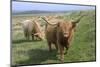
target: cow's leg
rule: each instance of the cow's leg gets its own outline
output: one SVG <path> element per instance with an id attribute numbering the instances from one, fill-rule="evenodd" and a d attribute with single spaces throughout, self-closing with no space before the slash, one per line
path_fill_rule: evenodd
<path id="1" fill-rule="evenodd" d="M 57 50 L 58 52 L 58 47 L 57 43 L 53 44 L 55 45 L 55 47 Z"/>
<path id="2" fill-rule="evenodd" d="M 51 42 L 48 42 L 49 49 L 50 53 L 52 51 L 51 46 Z"/>
<path id="3" fill-rule="evenodd" d="M 26 40 L 29 40 L 29 34 L 27 32 L 26 34 L 25 37 L 26 35 Z"/>
<path id="4" fill-rule="evenodd" d="M 72 33 L 71 31 L 69 38 L 68 39 L 66 50 L 65 55 L 67 53 L 70 46 L 71 41 L 73 36 L 74 31 L 72 29 Z"/>
<path id="5" fill-rule="evenodd" d="M 29 35 L 27 35 L 27 40 L 29 40 Z"/>
<path id="6" fill-rule="evenodd" d="M 64 58 L 64 47 L 61 45 L 59 45 L 60 49 L 60 59 L 63 64 Z"/>
<path id="7" fill-rule="evenodd" d="M 32 36 L 32 40 L 34 40 L 34 34 L 30 35 Z"/>
<path id="8" fill-rule="evenodd" d="M 26 39 L 29 40 L 29 34 L 26 34 Z"/>
<path id="9" fill-rule="evenodd" d="M 27 40 L 27 34 L 28 33 L 24 32 L 24 35 Z"/>
<path id="10" fill-rule="evenodd" d="M 65 55 L 67 53 L 70 46 L 71 41 L 73 36 L 73 32 L 72 32 L 69 37 L 68 40 L 66 50 Z"/>
<path id="11" fill-rule="evenodd" d="M 60 53 L 60 47 L 59 40 L 57 40 L 58 52 L 59 55 Z"/>
<path id="12" fill-rule="evenodd" d="M 69 43 L 68 42 L 65 53 L 63 54 L 67 54 L 68 52 L 69 47 Z"/>
<path id="13" fill-rule="evenodd" d="M 28 33 L 25 29 L 24 31 L 24 35 L 26 40 L 27 40 L 28 34 Z"/>

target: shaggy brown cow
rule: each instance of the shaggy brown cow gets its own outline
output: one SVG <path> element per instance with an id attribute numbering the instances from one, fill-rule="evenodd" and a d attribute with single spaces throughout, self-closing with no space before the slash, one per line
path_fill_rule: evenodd
<path id="1" fill-rule="evenodd" d="M 43 18 L 45 17 L 41 17 L 42 19 L 48 23 L 47 25 L 46 23 L 45 33 L 47 41 L 49 48 L 50 53 L 52 50 L 51 46 L 53 43 L 58 51 L 57 38 L 57 26 L 54 22 L 54 26 L 53 24 L 52 26 L 53 22 L 57 21 L 53 19 L 51 20 L 52 17 L 51 16 L 49 17 L 50 16 L 47 17 Z M 51 25 L 48 21 L 52 22 L 52 23 Z"/>
<path id="2" fill-rule="evenodd" d="M 46 27 L 45 33 L 48 44 L 49 48 L 49 51 L 53 50 L 51 48 L 51 43 L 52 45 L 53 43 L 58 51 L 57 40 L 56 34 L 57 32 L 57 26 L 52 26 L 47 24 Z"/>
<path id="3" fill-rule="evenodd" d="M 34 40 L 34 36 L 35 36 L 40 39 L 41 39 L 41 40 L 45 38 L 43 38 L 44 36 L 42 34 L 41 28 L 39 23 L 35 21 L 31 20 L 25 20 L 23 23 L 24 34 L 27 40 L 28 39 L 29 40 L 31 35 L 32 39 L 33 40 Z"/>
<path id="4" fill-rule="evenodd" d="M 64 57 L 64 46 L 68 51 L 69 46 L 73 36 L 74 31 L 76 24 L 77 23 L 78 23 L 83 16 L 79 17 L 76 21 L 70 20 L 72 21 L 63 20 L 59 20 L 54 23 L 49 22 L 47 19 L 47 18 L 42 17 L 42 19 L 48 23 L 46 27 L 46 34 L 47 40 L 49 47 L 50 52 L 51 50 L 51 45 L 52 43 L 55 44 L 55 45 L 58 50 L 59 52 L 60 50 L 60 59 L 63 63 Z"/>

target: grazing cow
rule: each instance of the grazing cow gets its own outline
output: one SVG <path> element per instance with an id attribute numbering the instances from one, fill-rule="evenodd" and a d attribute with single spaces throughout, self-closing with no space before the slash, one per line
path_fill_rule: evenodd
<path id="1" fill-rule="evenodd" d="M 32 39 L 33 40 L 34 40 L 34 36 L 35 36 L 41 40 L 45 38 L 43 38 L 44 36 L 42 34 L 41 28 L 39 23 L 35 21 L 31 20 L 25 20 L 23 23 L 24 34 L 27 40 L 28 39 L 29 40 L 31 35 Z"/>
<path id="2" fill-rule="evenodd" d="M 55 44 L 55 45 L 58 50 L 59 52 L 60 50 L 60 59 L 63 63 L 64 57 L 64 46 L 68 51 L 69 46 L 73 36 L 75 27 L 76 25 L 80 20 L 83 16 L 79 17 L 76 21 L 70 20 L 72 21 L 64 20 L 60 20 L 62 21 L 58 20 L 57 22 L 57 19 L 55 23 L 48 22 L 50 21 L 46 20 L 48 19 L 44 17 L 41 18 L 48 23 L 46 27 L 46 34 L 47 40 L 49 47 L 50 52 L 51 50 L 51 45 L 52 43 Z"/>

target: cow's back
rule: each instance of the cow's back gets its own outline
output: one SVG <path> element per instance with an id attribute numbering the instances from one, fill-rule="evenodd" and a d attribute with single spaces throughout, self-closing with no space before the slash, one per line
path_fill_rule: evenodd
<path id="1" fill-rule="evenodd" d="M 52 43 L 56 43 L 57 38 L 56 40 L 56 38 L 57 26 L 55 26 L 47 25 L 46 30 L 46 37 L 48 41 Z"/>
<path id="2" fill-rule="evenodd" d="M 25 31 L 29 33 L 31 33 L 34 27 L 33 22 L 31 20 L 27 20 L 23 22 L 23 26 L 24 30 Z"/>

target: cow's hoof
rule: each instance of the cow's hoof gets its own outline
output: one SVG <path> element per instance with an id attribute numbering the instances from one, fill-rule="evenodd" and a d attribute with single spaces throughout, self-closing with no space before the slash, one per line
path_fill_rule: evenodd
<path id="1" fill-rule="evenodd" d="M 61 63 L 64 63 L 64 59 L 60 59 Z"/>

